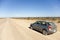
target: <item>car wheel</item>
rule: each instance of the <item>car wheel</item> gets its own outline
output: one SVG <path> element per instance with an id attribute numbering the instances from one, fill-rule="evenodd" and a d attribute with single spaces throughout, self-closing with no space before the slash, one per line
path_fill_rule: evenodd
<path id="1" fill-rule="evenodd" d="M 43 30 L 43 35 L 47 35 L 47 31 L 45 30 Z"/>

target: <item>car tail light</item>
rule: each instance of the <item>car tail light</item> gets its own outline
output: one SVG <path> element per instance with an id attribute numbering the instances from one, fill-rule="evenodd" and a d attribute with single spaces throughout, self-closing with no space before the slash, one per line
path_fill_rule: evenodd
<path id="1" fill-rule="evenodd" d="M 52 26 L 51 27 L 49 24 L 48 29 L 51 30 Z"/>

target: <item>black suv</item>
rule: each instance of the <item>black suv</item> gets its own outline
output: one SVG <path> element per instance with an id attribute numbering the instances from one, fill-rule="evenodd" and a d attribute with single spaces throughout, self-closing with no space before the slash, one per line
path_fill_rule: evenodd
<path id="1" fill-rule="evenodd" d="M 36 21 L 36 22 L 31 24 L 30 27 L 32 29 L 34 29 L 41 32 L 45 35 L 53 33 L 57 31 L 57 27 L 56 26 L 53 22 L 41 21 Z"/>

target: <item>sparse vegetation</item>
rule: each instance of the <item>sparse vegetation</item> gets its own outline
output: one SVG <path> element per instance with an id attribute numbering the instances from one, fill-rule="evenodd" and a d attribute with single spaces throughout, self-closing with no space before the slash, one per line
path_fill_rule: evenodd
<path id="1" fill-rule="evenodd" d="M 19 17 L 15 18 L 14 16 L 14 19 L 21 19 L 32 20 L 46 20 L 55 22 L 57 19 L 59 24 L 60 23 L 59 19 L 60 21 L 60 17 Z"/>
<path id="2" fill-rule="evenodd" d="M 57 22 L 60 23 L 60 20 Z"/>

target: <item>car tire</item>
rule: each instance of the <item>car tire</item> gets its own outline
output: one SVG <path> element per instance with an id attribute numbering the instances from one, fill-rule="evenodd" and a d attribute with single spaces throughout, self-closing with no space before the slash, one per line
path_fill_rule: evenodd
<path id="1" fill-rule="evenodd" d="M 43 35 L 47 35 L 48 34 L 46 30 L 43 30 Z"/>

